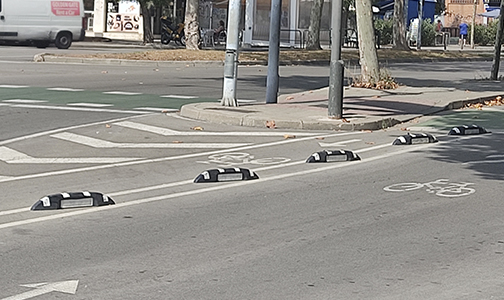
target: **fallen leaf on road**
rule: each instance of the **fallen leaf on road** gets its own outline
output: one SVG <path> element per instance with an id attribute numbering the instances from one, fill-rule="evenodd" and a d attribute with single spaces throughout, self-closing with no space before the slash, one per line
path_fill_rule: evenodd
<path id="1" fill-rule="evenodd" d="M 172 143 L 176 143 L 176 144 L 180 143 L 184 143 L 181 141 L 172 141 Z"/>
<path id="2" fill-rule="evenodd" d="M 286 97 L 286 100 L 292 100 L 295 98 L 293 96 L 290 96 Z"/>
<path id="3" fill-rule="evenodd" d="M 405 131 L 409 131 L 409 129 L 407 128 L 402 128 L 399 130 Z"/>
<path id="4" fill-rule="evenodd" d="M 294 135 L 285 134 L 284 137 L 284 139 L 295 138 L 297 137 Z"/>
<path id="5" fill-rule="evenodd" d="M 315 139 L 319 140 L 323 140 L 326 138 L 322 137 L 317 137 Z"/>
<path id="6" fill-rule="evenodd" d="M 102 74 L 107 74 L 109 72 L 107 71 L 101 71 Z"/>
<path id="7" fill-rule="evenodd" d="M 266 127 L 269 128 L 275 128 L 276 126 L 275 121 L 273 120 L 268 121 L 266 123 Z"/>
<path id="8" fill-rule="evenodd" d="M 345 118 L 341 118 L 341 121 L 345 123 L 350 123 L 350 121 L 349 121 Z"/>
<path id="9" fill-rule="evenodd" d="M 200 131 L 204 130 L 204 128 L 199 126 L 194 126 L 196 127 L 192 127 L 191 129 L 196 131 Z"/>
<path id="10" fill-rule="evenodd" d="M 376 95 L 374 96 L 370 97 L 375 99 L 377 98 L 380 98 L 380 96 Z"/>
<path id="11" fill-rule="evenodd" d="M 376 143 L 374 142 L 365 142 L 365 144 L 373 145 Z"/>
<path id="12" fill-rule="evenodd" d="M 107 128 L 111 128 L 111 125 L 110 124 L 106 124 L 105 127 Z"/>

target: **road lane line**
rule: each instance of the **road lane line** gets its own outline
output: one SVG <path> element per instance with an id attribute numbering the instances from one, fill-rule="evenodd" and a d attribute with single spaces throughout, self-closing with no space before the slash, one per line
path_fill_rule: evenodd
<path id="1" fill-rule="evenodd" d="M 0 145 L 5 145 L 11 143 L 22 141 L 34 138 L 53 134 L 57 133 L 86 127 L 118 122 L 133 118 L 142 117 L 144 116 L 135 116 L 133 117 L 130 116 L 126 117 L 115 119 L 85 124 L 66 127 L 47 131 L 28 135 L 10 139 L 8 140 L 0 141 Z"/>
<path id="2" fill-rule="evenodd" d="M 123 208 L 143 204 L 200 194 L 254 184 L 293 177 L 307 175 L 352 166 L 358 164 L 365 164 L 404 153 L 413 152 L 431 146 L 430 144 L 423 144 L 417 146 L 405 147 L 398 151 L 390 152 L 370 158 L 364 161 L 353 161 L 346 164 L 326 164 L 322 167 L 295 172 L 289 173 L 285 173 L 268 177 L 264 177 L 256 180 L 249 180 L 226 184 L 217 185 L 210 187 L 175 193 L 171 194 L 139 199 L 107 206 L 96 207 L 68 212 L 30 219 L 0 224 L 0 230 L 3 229 L 26 225 L 42 222 L 82 215 L 94 212 L 94 213 L 107 210 Z"/>
<path id="3" fill-rule="evenodd" d="M 135 92 L 131 92 L 115 91 L 110 91 L 108 92 L 103 92 L 103 94 L 117 95 L 130 96 L 138 95 L 142 95 L 142 93 Z"/>
<path id="4" fill-rule="evenodd" d="M 158 148 L 181 149 L 217 149 L 239 147 L 249 145 L 251 143 L 117 143 L 108 141 L 85 136 L 67 132 L 51 135 L 51 137 L 95 148 Z"/>
<path id="5" fill-rule="evenodd" d="M 58 91 L 75 92 L 80 92 L 85 90 L 83 89 L 66 88 L 62 87 L 57 87 L 53 88 L 47 88 L 48 91 Z"/>
<path id="6" fill-rule="evenodd" d="M 166 136 L 175 135 L 187 135 L 194 136 L 198 135 L 211 136 L 284 136 L 288 135 L 301 136 L 313 136 L 320 135 L 320 133 L 293 132 L 281 132 L 275 131 L 267 132 L 269 131 L 259 132 L 217 132 L 197 131 L 183 132 L 157 126 L 147 125 L 129 121 L 115 122 L 114 125 L 118 125 L 124 127 L 153 133 Z"/>
<path id="7" fill-rule="evenodd" d="M 194 180 L 186 180 L 182 181 L 164 184 L 145 187 L 133 189 L 107 193 L 108 196 L 113 197 L 155 190 L 186 185 L 194 183 Z M 306 163 L 306 159 L 301 161 L 299 161 L 276 165 L 258 168 L 254 168 L 253 171 L 257 172 L 280 168 L 283 167 L 287 167 L 304 164 Z M 375 146 L 356 150 L 354 151 L 361 153 L 376 150 L 392 146 L 388 143 L 384 144 Z M 3 215 L 12 214 L 21 212 L 25 212 L 31 210 L 28 208 L 22 208 L 20 209 L 16 209 L 9 211 L 0 212 L 0 216 Z"/>
<path id="8" fill-rule="evenodd" d="M 205 156 L 215 154 L 240 151 L 261 148 L 281 145 L 304 141 L 316 138 L 316 136 L 312 137 L 307 137 L 294 139 L 290 139 L 268 143 L 260 144 L 228 149 L 211 151 L 199 153 L 195 153 L 176 156 L 156 158 L 157 159 L 149 159 L 105 165 L 72 169 L 25 175 L 0 179 L 0 183 L 29 179 L 51 176 L 64 175 L 74 173 L 99 170 L 103 169 L 128 166 L 152 163 L 157 163 L 161 162 Z M 317 136 L 321 138 L 326 138 L 350 135 L 361 134 L 364 132 L 345 132 L 343 133 L 329 134 Z"/>
<path id="9" fill-rule="evenodd" d="M 106 107 L 110 107 L 114 106 L 113 104 L 109 104 L 95 103 L 70 103 L 66 104 L 69 106 L 73 106 L 90 107 L 99 107 L 97 108 Z"/>
<path id="10" fill-rule="evenodd" d="M 172 98 L 189 99 L 193 99 L 200 98 L 196 96 L 192 96 L 176 95 L 162 95 L 159 97 L 164 98 Z"/>
<path id="11" fill-rule="evenodd" d="M 105 164 L 125 162 L 128 161 L 144 159 L 145 158 L 132 158 L 114 157 L 110 157 L 68 158 L 35 158 L 18 151 L 9 148 L 1 145 L 0 150 L 0 161 L 3 161 L 9 164 Z"/>
<path id="12" fill-rule="evenodd" d="M 86 108 L 63 106 L 38 105 L 18 104 L 13 104 L 12 107 L 28 108 L 35 109 L 40 109 L 63 110 L 80 111 L 95 112 L 105 112 L 112 113 L 135 114 L 152 114 L 152 112 L 144 111 L 137 111 L 125 110 L 115 109 L 117 110 L 109 109 L 87 108 Z"/>

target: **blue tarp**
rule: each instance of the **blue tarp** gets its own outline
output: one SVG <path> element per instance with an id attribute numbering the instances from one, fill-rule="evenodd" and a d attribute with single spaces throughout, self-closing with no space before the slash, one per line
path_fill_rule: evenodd
<path id="1" fill-rule="evenodd" d="M 492 18 L 498 18 L 500 15 L 500 8 L 499 8 L 486 12 L 478 15 L 485 17 Z"/>
<path id="2" fill-rule="evenodd" d="M 426 0 L 424 1 L 422 17 L 424 19 L 429 19 L 434 22 L 435 6 L 436 0 Z M 408 15 L 406 16 L 409 27 L 409 21 L 418 17 L 418 0 L 409 0 L 407 4 L 408 8 Z M 388 11 L 393 11 L 394 7 L 394 0 L 385 0 L 378 3 L 378 7 L 380 10 L 379 15 L 384 15 Z"/>

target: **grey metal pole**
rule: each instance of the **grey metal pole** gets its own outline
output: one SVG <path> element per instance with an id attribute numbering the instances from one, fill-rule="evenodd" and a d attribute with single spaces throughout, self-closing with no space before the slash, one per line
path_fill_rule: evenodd
<path id="1" fill-rule="evenodd" d="M 491 77 L 489 77 L 493 80 L 497 80 L 498 78 L 499 70 L 500 66 L 501 50 L 501 42 L 502 38 L 504 35 L 504 0 L 501 0 L 500 7 L 500 13 L 499 20 L 494 47 L 494 56 L 492 65 L 491 70 Z"/>
<path id="2" fill-rule="evenodd" d="M 223 97 L 221 101 L 221 105 L 226 106 L 238 106 L 236 98 L 237 75 L 238 63 L 239 33 L 240 10 L 241 0 L 230 0 L 228 9 L 229 13 L 227 28 L 227 35 L 225 59 L 224 72 Z"/>
<path id="3" fill-rule="evenodd" d="M 419 0 L 418 9 L 418 26 L 416 44 L 416 49 L 419 50 L 421 49 L 421 35 L 423 19 L 423 0 Z"/>
<path id="4" fill-rule="evenodd" d="M 269 38 L 268 66 L 267 82 L 266 97 L 266 103 L 277 103 L 278 92 L 279 86 L 279 60 L 280 38 L 280 32 L 281 10 L 282 0 L 272 0 L 271 5 L 270 31 Z"/>
<path id="5" fill-rule="evenodd" d="M 344 75 L 344 64 L 341 58 L 341 39 L 342 17 L 342 0 L 332 0 L 331 3 L 332 14 L 331 23 L 331 52 L 330 75 L 329 91 L 328 110 L 328 114 L 329 118 L 341 119 L 343 116 L 343 97 Z"/>

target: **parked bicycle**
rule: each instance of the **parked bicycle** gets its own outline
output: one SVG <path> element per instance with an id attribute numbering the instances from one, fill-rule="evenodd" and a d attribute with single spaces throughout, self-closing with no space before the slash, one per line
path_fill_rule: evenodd
<path id="1" fill-rule="evenodd" d="M 457 197 L 466 196 L 471 194 L 475 192 L 475 189 L 467 186 L 473 183 L 450 183 L 448 179 L 439 179 L 434 181 L 425 183 L 400 183 L 391 185 L 384 188 L 385 191 L 394 192 L 402 192 L 416 190 L 425 187 L 428 193 L 434 193 L 438 196 L 447 197 Z"/>

